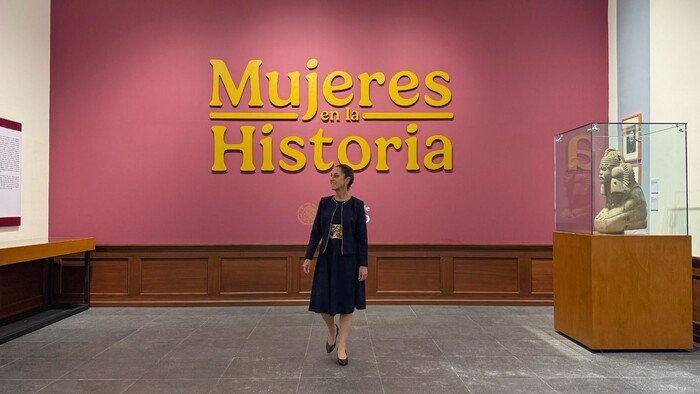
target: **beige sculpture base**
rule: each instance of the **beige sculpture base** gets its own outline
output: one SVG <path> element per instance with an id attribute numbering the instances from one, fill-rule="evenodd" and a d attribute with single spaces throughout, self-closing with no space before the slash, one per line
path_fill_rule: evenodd
<path id="1" fill-rule="evenodd" d="M 591 235 L 554 232 L 554 329 L 564 334 L 593 350 L 676 349 L 689 349 L 693 348 L 692 327 L 692 275 L 691 236 L 621 235 Z"/>

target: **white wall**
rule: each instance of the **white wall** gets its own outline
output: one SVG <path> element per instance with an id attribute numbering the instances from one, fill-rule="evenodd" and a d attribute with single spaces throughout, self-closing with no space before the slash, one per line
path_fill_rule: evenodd
<path id="1" fill-rule="evenodd" d="M 20 227 L 0 227 L 0 242 L 48 237 L 49 115 L 50 39 L 50 0 L 0 0 L 0 117 L 22 123 L 21 222 Z"/>
<path id="2" fill-rule="evenodd" d="M 651 0 L 650 5 L 651 103 L 651 122 L 688 122 L 687 140 L 688 171 L 689 227 L 690 233 L 693 237 L 693 255 L 700 257 L 700 75 L 697 71 L 700 63 L 700 25 L 697 20 L 700 15 L 700 0 Z"/>

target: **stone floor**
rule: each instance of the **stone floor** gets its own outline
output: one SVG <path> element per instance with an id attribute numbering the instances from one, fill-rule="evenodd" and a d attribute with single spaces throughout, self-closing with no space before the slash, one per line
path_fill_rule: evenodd
<path id="1" fill-rule="evenodd" d="M 368 310 L 356 312 L 348 345 L 349 365 L 343 368 L 336 363 L 335 354 L 326 354 L 324 344 L 327 332 L 321 318 L 301 307 L 136 308 L 95 308 L 0 346 L 0 393 L 350 393 L 615 393 L 700 392 L 700 353 L 697 348 L 692 351 L 592 353 L 553 331 L 552 307 L 398 306 L 369 306 Z"/>

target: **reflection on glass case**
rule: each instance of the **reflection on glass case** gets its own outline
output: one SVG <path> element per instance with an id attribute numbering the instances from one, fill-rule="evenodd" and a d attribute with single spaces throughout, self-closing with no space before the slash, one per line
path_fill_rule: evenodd
<path id="1" fill-rule="evenodd" d="M 639 118 L 631 117 L 620 123 L 592 123 L 556 135 L 554 140 L 555 152 L 555 231 L 589 234 L 655 234 L 688 235 L 688 213 L 686 145 L 687 125 L 683 123 L 639 123 Z"/>

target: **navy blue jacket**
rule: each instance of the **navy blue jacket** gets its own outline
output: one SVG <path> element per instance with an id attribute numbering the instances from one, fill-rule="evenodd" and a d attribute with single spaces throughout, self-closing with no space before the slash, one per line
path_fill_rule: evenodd
<path id="1" fill-rule="evenodd" d="M 341 244 L 341 254 L 346 255 L 357 254 L 360 266 L 368 266 L 368 245 L 366 219 L 363 200 L 353 197 L 344 204 L 340 202 L 336 202 L 332 196 L 321 198 L 313 225 L 311 231 L 310 238 L 305 255 L 305 259 L 312 259 L 319 244 L 322 240 L 320 253 L 324 253 L 328 245 L 332 219 L 335 209 L 342 210 L 342 232 L 343 236 Z"/>

